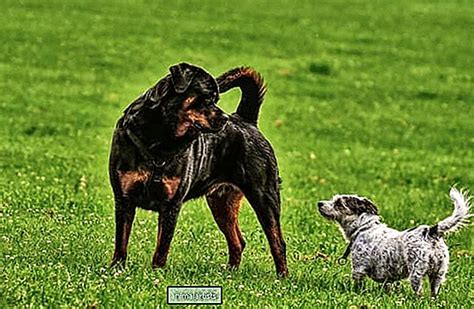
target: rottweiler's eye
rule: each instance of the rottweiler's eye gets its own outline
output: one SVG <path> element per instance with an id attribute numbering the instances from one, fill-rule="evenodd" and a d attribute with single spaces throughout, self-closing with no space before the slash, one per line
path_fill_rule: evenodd
<path id="1" fill-rule="evenodd" d="M 206 97 L 202 96 L 201 96 L 199 97 L 195 100 L 195 101 L 193 105 L 198 106 L 204 106 L 208 103 L 205 101 L 207 101 Z"/>

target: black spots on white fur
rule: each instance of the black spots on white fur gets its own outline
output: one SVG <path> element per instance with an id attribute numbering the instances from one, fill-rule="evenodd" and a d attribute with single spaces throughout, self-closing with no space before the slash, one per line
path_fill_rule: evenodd
<path id="1" fill-rule="evenodd" d="M 378 212 L 376 207 L 374 203 L 368 199 L 354 196 L 348 196 L 341 199 L 343 199 L 342 203 L 351 210 L 355 213 L 359 215 L 363 213 L 366 213 L 374 215 L 378 215 Z"/>
<path id="2" fill-rule="evenodd" d="M 437 238 L 439 237 L 438 224 L 435 225 L 429 228 L 428 232 L 428 236 L 433 238 Z"/>

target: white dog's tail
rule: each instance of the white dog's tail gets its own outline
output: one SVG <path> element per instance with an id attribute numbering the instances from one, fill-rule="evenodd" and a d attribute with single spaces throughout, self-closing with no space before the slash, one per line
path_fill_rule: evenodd
<path id="1" fill-rule="evenodd" d="M 442 236 L 444 234 L 455 231 L 468 223 L 468 218 L 472 215 L 469 214 L 470 206 L 470 198 L 462 192 L 453 187 L 450 191 L 450 196 L 454 203 L 454 210 L 452 215 L 441 221 L 430 229 L 429 233 Z"/>

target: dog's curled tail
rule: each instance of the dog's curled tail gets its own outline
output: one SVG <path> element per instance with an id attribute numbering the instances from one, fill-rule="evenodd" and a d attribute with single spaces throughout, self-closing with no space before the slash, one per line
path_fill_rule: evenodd
<path id="1" fill-rule="evenodd" d="M 450 196 L 454 204 L 454 210 L 452 215 L 430 228 L 430 234 L 441 235 L 451 232 L 453 232 L 465 225 L 468 224 L 468 218 L 473 215 L 469 213 L 470 207 L 470 198 L 462 190 L 460 191 L 453 187 L 450 191 Z"/>
<path id="2" fill-rule="evenodd" d="M 238 87 L 240 88 L 242 93 L 240 102 L 236 112 L 245 121 L 255 125 L 257 124 L 260 107 L 263 102 L 264 96 L 266 92 L 266 87 L 262 76 L 255 70 L 249 67 L 241 67 L 230 70 L 217 78 L 220 92 L 223 93 L 233 88 Z"/>

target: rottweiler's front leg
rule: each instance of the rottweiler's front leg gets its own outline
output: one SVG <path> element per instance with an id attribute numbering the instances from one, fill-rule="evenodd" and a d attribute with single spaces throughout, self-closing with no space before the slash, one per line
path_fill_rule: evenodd
<path id="1" fill-rule="evenodd" d="M 125 263 L 127 255 L 127 247 L 129 238 L 131 231 L 132 226 L 135 215 L 135 207 L 133 207 L 123 199 L 116 200 L 115 217 L 116 228 L 115 245 L 115 249 L 113 258 L 111 266 L 122 265 Z"/>
<path id="2" fill-rule="evenodd" d="M 169 251 L 170 246 L 174 233 L 180 209 L 182 204 L 179 202 L 167 202 L 166 205 L 162 205 L 159 210 L 159 218 L 157 238 L 157 244 L 155 252 L 153 257 L 152 264 L 153 268 L 164 267 L 166 263 Z"/>

